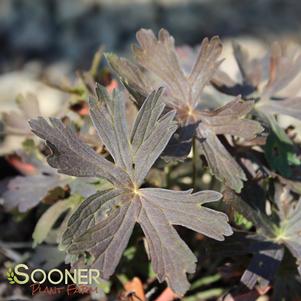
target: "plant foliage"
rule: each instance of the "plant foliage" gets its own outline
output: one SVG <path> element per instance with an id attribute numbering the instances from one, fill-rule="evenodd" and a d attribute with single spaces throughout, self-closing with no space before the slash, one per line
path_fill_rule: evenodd
<path id="1" fill-rule="evenodd" d="M 112 183 L 112 188 L 92 195 L 83 202 L 70 218 L 62 240 L 62 245 L 70 255 L 77 255 L 75 265 L 86 264 L 83 260 L 86 251 L 91 257 L 88 266 L 100 269 L 103 278 L 108 279 L 114 272 L 133 230 L 135 223 L 139 223 L 147 240 L 148 252 L 159 281 L 165 280 L 177 294 L 183 295 L 189 287 L 185 273 L 194 273 L 196 258 L 179 236 L 172 225 L 181 225 L 220 241 L 232 233 L 226 214 L 201 206 L 205 203 L 218 201 L 221 197 L 220 193 L 213 191 L 202 191 L 193 194 L 191 190 L 183 192 L 156 188 L 140 188 L 149 170 L 166 146 L 177 127 L 173 120 L 175 112 L 171 111 L 162 115 L 164 106 L 160 98 L 162 89 L 152 92 L 146 99 L 138 113 L 130 133 L 127 128 L 124 105 L 121 95 L 114 92 L 112 98 L 104 88 L 97 85 L 95 98 L 90 99 L 90 112 L 93 123 L 101 140 L 113 158 L 113 163 L 94 152 L 91 148 L 80 141 L 73 130 L 57 119 L 50 119 L 50 125 L 43 117 L 29 122 L 34 133 L 46 141 L 52 152 L 48 160 L 49 164 L 61 172 L 74 176 L 85 176 L 102 177 Z"/>
<path id="2" fill-rule="evenodd" d="M 61 111 L 47 119 L 41 116 L 38 99 L 33 95 L 17 98 L 19 112 L 7 112 L 2 115 L 4 141 L 18 135 L 17 148 L 0 150 L 7 155 L 6 159 L 20 174 L 1 181 L 0 187 L 4 208 L 12 213 L 16 220 L 26 219 L 33 211 L 39 218 L 32 235 L 34 246 L 44 243 L 36 249 L 36 260 L 50 266 L 62 262 L 62 254 L 54 246 L 64 251 L 66 263 L 71 263 L 72 268 L 83 267 L 100 269 L 106 292 L 118 289 L 115 280 L 124 286 L 127 298 L 146 300 L 146 295 L 151 295 L 154 287 L 162 289 L 155 280 L 166 282 L 169 287 L 161 294 L 170 299 L 186 295 L 183 300 L 213 299 L 225 295 L 232 300 L 254 300 L 260 295 L 269 294 L 273 300 L 294 300 L 301 295 L 301 160 L 300 138 L 301 100 L 298 91 L 300 85 L 301 51 L 296 47 L 292 49 L 275 42 L 262 57 L 254 57 L 237 43 L 233 43 L 233 53 L 238 69 L 237 78 L 228 75 L 223 67 L 222 42 L 218 37 L 205 38 L 197 49 L 176 47 L 174 38 L 162 28 L 156 37 L 152 30 L 142 29 L 137 32 L 137 42 L 132 48 L 132 57 L 127 59 L 108 52 L 104 54 L 109 66 L 103 66 L 103 47 L 96 53 L 89 71 L 78 73 L 78 82 L 73 84 L 51 83 L 52 87 L 62 90 L 70 96 Z M 49 249 L 51 255 L 47 259 L 39 247 Z M 13 282 L 11 271 L 6 275 Z"/>

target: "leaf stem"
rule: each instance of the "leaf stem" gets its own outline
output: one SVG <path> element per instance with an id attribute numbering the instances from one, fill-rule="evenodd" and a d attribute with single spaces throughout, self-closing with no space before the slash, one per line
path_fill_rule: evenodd
<path id="1" fill-rule="evenodd" d="M 196 139 L 194 135 L 192 142 L 192 174 L 192 181 L 194 191 L 196 189 L 197 173 L 197 154 Z"/>
<path id="2" fill-rule="evenodd" d="M 165 184 L 167 188 L 171 187 L 169 186 L 170 184 L 170 179 L 171 167 L 170 163 L 167 163 L 164 168 L 165 178 Z"/>

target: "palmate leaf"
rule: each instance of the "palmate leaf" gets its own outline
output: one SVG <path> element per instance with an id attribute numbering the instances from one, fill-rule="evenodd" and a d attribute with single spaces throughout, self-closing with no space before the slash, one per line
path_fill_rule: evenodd
<path id="1" fill-rule="evenodd" d="M 253 105 L 253 101 L 242 101 L 239 96 L 235 100 L 212 112 L 200 112 L 202 122 L 199 125 L 196 131 L 196 135 L 198 139 L 200 150 L 205 156 L 209 166 L 216 177 L 222 181 L 228 184 L 228 186 L 239 192 L 243 186 L 242 181 L 247 179 L 243 171 L 239 165 L 226 149 L 220 141 L 217 136 L 223 134 L 234 135 L 249 139 L 254 138 L 254 133 L 262 131 L 260 124 L 252 120 L 240 119 L 252 109 Z"/>
<path id="2" fill-rule="evenodd" d="M 50 118 L 50 125 L 44 118 L 40 117 L 37 119 L 33 119 L 29 121 L 31 127 L 33 132 L 42 139 L 46 140 L 47 144 L 52 151 L 52 155 L 48 157 L 48 162 L 51 167 L 57 168 L 59 172 L 73 176 L 95 177 L 94 176 L 102 177 L 111 182 L 120 184 L 126 181 L 130 182 L 128 175 L 119 167 L 106 160 L 102 157 L 97 155 L 95 151 L 83 143 L 78 139 L 74 130 L 70 127 L 65 125 L 59 120 L 55 118 Z"/>
<path id="3" fill-rule="evenodd" d="M 21 149 L 22 149 L 22 144 L 26 138 L 33 136 L 28 125 L 28 120 L 35 117 L 41 115 L 40 111 L 38 99 L 34 94 L 29 93 L 24 95 L 19 95 L 16 100 L 18 110 L 14 110 L 9 112 L 1 112 L 0 115 L 1 122 L 0 123 L 0 155 L 10 154 Z"/>
<path id="4" fill-rule="evenodd" d="M 48 208 L 42 215 L 39 219 L 35 227 L 34 231 L 32 235 L 33 241 L 33 246 L 35 247 L 40 244 L 47 239 L 51 231 L 56 232 L 56 241 L 60 241 L 62 233 L 65 229 L 66 224 L 70 216 L 75 210 L 83 200 L 82 196 L 78 194 L 74 194 L 67 198 L 68 199 L 61 200 L 57 202 Z M 55 229 L 54 228 L 55 225 L 63 215 L 63 219 L 60 223 L 60 226 Z"/>
<path id="5" fill-rule="evenodd" d="M 20 112 L 14 111 L 7 113 L 3 113 L 3 120 L 5 124 L 6 128 L 6 132 L 9 134 L 28 135 L 30 134 L 30 130 L 28 126 L 27 120 L 41 115 L 39 105 L 38 98 L 33 94 L 29 93 L 25 95 L 26 96 L 21 95 L 17 98 L 16 103 L 18 107 Z"/>
<path id="6" fill-rule="evenodd" d="M 10 180 L 7 185 L 5 192 L 1 196 L 4 201 L 4 205 L 7 210 L 10 210 L 17 207 L 20 212 L 25 212 L 30 209 L 36 206 L 46 196 L 49 191 L 58 187 L 62 184 L 62 179 L 56 174 L 50 173 L 48 174 L 39 174 L 28 176 L 18 176 Z"/>
<path id="7" fill-rule="evenodd" d="M 148 94 L 152 91 L 160 87 L 159 83 L 149 76 L 142 67 L 124 58 L 119 57 L 113 53 L 106 53 L 105 56 L 111 67 L 117 74 L 124 85 L 134 97 L 134 100 L 140 108 Z"/>
<path id="8" fill-rule="evenodd" d="M 157 39 L 151 30 L 140 29 L 136 36 L 140 47 L 134 47 L 133 50 L 135 58 L 140 65 L 151 71 L 159 77 L 166 85 L 172 98 L 172 105 L 181 107 L 184 105 L 189 105 L 196 108 L 203 89 L 210 79 L 221 62 L 218 58 L 222 50 L 222 46 L 221 42 L 217 36 L 213 37 L 210 41 L 206 38 L 202 41 L 198 56 L 190 74 L 187 77 L 182 70 L 175 50 L 174 39 L 166 30 L 160 29 Z"/>
<path id="9" fill-rule="evenodd" d="M 285 246 L 296 259 L 299 273 L 301 276 L 301 239 L 300 241 L 301 225 L 300 221 L 301 213 L 301 200 L 295 201 L 288 188 L 280 184 L 275 186 L 275 191 L 274 202 L 278 208 L 277 213 L 279 217 L 277 221 L 271 216 L 269 217 L 261 211 L 245 202 L 239 195 L 228 189 L 224 193 L 224 202 L 232 209 L 239 211 L 246 217 L 253 222 L 256 228 L 256 234 L 249 237 L 250 246 L 248 252 L 253 254 L 252 260 L 241 278 L 241 282 L 250 289 L 253 289 L 258 283 L 260 287 L 267 287 L 274 279 L 284 257 Z"/>
<path id="10" fill-rule="evenodd" d="M 164 153 L 164 157 L 168 159 L 183 159 L 188 155 L 191 148 L 193 136 L 197 136 L 199 149 L 205 156 L 211 170 L 216 177 L 237 191 L 241 189 L 246 178 L 244 172 L 228 152 L 217 136 L 229 134 L 247 139 L 253 139 L 262 129 L 259 123 L 244 118 L 252 109 L 254 103 L 250 101 L 245 103 L 237 99 L 212 112 L 202 111 L 198 109 L 203 90 L 215 73 L 220 63 L 219 57 L 222 50 L 222 45 L 219 37 L 213 37 L 210 41 L 206 38 L 202 41 L 198 55 L 190 73 L 186 74 L 181 67 L 175 48 L 173 37 L 165 30 L 161 29 L 157 38 L 151 30 L 141 29 L 137 34 L 138 46 L 133 46 L 133 53 L 137 63 L 133 63 L 113 55 L 106 55 L 111 66 L 132 95 L 140 99 L 154 87 L 159 85 L 167 87 L 164 96 L 164 101 L 169 108 L 176 110 L 180 128 L 171 141 Z"/>
<path id="11" fill-rule="evenodd" d="M 278 270 L 284 255 L 284 248 L 280 245 L 270 241 L 266 241 L 263 237 L 255 237 L 255 239 L 252 243 L 249 251 L 253 254 L 253 256 L 247 268 L 243 274 L 241 278 L 241 282 L 250 289 L 253 289 L 257 284 L 262 288 L 266 288 L 273 281 Z"/>
<path id="12" fill-rule="evenodd" d="M 3 192 L 1 192 L 1 198 L 3 199 L 3 203 L 6 210 L 10 210 L 16 208 L 21 212 L 25 212 L 34 207 L 50 194 L 56 190 L 56 188 L 60 187 L 59 192 L 63 191 L 63 186 L 67 184 L 65 180 L 48 166 L 38 159 L 35 155 L 26 153 L 18 150 L 18 155 L 24 165 L 31 167 L 31 174 L 13 177 L 0 182 L 4 184 Z"/>
<path id="13" fill-rule="evenodd" d="M 145 101 L 138 114 L 130 134 L 126 127 L 123 100 L 116 92 L 112 97 L 107 94 L 104 88 L 97 87 L 96 95 L 98 99 L 91 99 L 90 104 L 91 117 L 101 139 L 113 157 L 115 164 L 110 162 L 79 141 L 74 132 L 57 120 L 51 120 L 51 124 L 41 118 L 30 123 L 34 132 L 44 139 L 53 151 L 49 159 L 50 164 L 62 172 L 79 176 L 92 175 L 107 178 L 114 186 L 110 189 L 100 191 L 86 199 L 78 208 L 70 218 L 65 232 L 62 239 L 61 245 L 75 260 L 72 265 L 77 266 L 86 265 L 100 270 L 102 278 L 108 278 L 113 274 L 132 233 L 135 224 L 139 223 L 146 237 L 149 253 L 154 270 L 157 274 L 159 281 L 167 281 L 168 285 L 179 295 L 183 295 L 190 287 L 185 274 L 195 272 L 196 258 L 176 232 L 173 225 L 181 225 L 204 234 L 218 240 L 223 240 L 225 236 L 232 234 L 232 230 L 225 214 L 203 207 L 202 204 L 219 200 L 222 194 L 214 191 L 204 191 L 193 194 L 189 191 L 184 192 L 167 190 L 155 188 L 139 188 L 143 182 L 146 175 L 167 144 L 177 127 L 173 120 L 175 112 L 171 111 L 163 115 L 164 106 L 160 100 L 161 89 L 150 94 Z M 90 261 L 84 262 L 85 254 L 90 254 Z"/>
<path id="14" fill-rule="evenodd" d="M 301 97 L 291 96 L 288 90 L 286 97 L 277 97 L 279 92 L 285 89 L 296 77 L 300 73 L 301 63 L 301 53 L 295 49 L 291 51 L 283 48 L 279 44 L 275 43 L 272 47 L 270 53 L 269 75 L 269 79 L 267 83 L 264 87 L 260 97 L 261 98 L 258 102 L 255 108 L 260 111 L 271 114 L 277 114 L 287 115 L 301 120 Z"/>
<path id="15" fill-rule="evenodd" d="M 231 187 L 237 191 L 241 190 L 243 186 L 242 180 L 246 180 L 245 174 L 239 165 L 226 149 L 215 134 L 213 130 L 204 126 L 200 124 L 197 129 L 197 139 L 200 152 L 204 155 L 211 170 L 214 175 L 220 180 L 225 182 L 230 187 Z"/>
<path id="16" fill-rule="evenodd" d="M 286 265 L 283 269 L 281 269 L 276 278 L 274 282 L 272 296 L 271 295 L 272 300 L 276 301 L 289 300 L 298 300 L 298 299 L 301 294 L 301 279 L 299 275 L 295 273 L 292 273 L 292 268 L 291 264 L 288 268 Z"/>
<path id="17" fill-rule="evenodd" d="M 284 99 L 276 99 L 270 100 L 260 103 L 256 106 L 257 109 L 265 112 L 265 113 L 281 115 L 287 115 L 293 117 L 297 119 L 301 119 L 301 97 L 295 96 L 297 97 L 288 97 Z"/>
<path id="18" fill-rule="evenodd" d="M 300 240 L 301 234 L 301 201 L 300 199 L 296 202 L 289 200 L 286 195 L 281 201 L 278 201 L 279 212 L 280 222 L 279 227 L 276 233 L 276 239 L 275 239 L 278 243 L 283 244 L 288 248 L 292 255 L 296 258 L 296 262 L 298 266 L 298 271 L 301 276 L 301 238 Z"/>
<path id="19" fill-rule="evenodd" d="M 296 49 L 287 49 L 274 42 L 268 54 L 269 60 L 267 72 L 263 68 L 263 59 L 251 59 L 247 51 L 237 44 L 233 45 L 234 55 L 236 60 L 242 77 L 242 83 L 237 83 L 229 78 L 222 71 L 218 71 L 212 82 L 217 89 L 226 94 L 233 95 L 241 94 L 245 98 L 254 97 L 258 99 L 254 109 L 266 114 L 277 114 L 287 115 L 301 120 L 301 98 L 291 94 L 289 90 L 285 90 L 286 96 L 277 95 L 288 86 L 296 77 L 300 73 L 301 61 L 300 51 Z M 265 84 L 266 79 L 264 73 L 268 73 L 268 80 Z"/>
<path id="20" fill-rule="evenodd" d="M 69 185 L 71 194 L 79 194 L 84 197 L 86 197 L 96 192 L 95 178 L 74 178 L 63 175 L 60 175 L 56 172 L 43 161 L 37 158 L 36 154 L 28 154 L 18 150 L 18 155 L 22 161 L 23 164 L 32 168 L 31 174 L 23 175 L 5 179 L 0 181 L 0 186 L 4 188 L 0 193 L 5 209 L 10 210 L 16 208 L 21 212 L 25 212 L 38 205 L 41 201 L 52 202 L 64 197 L 65 195 L 64 186 Z M 111 185 L 106 181 L 104 180 L 99 183 L 102 189 Z"/>
<path id="21" fill-rule="evenodd" d="M 254 59 L 250 58 L 248 53 L 242 49 L 240 45 L 237 43 L 233 43 L 233 49 L 235 58 L 241 74 L 242 75 L 243 85 L 251 86 L 255 88 L 259 85 L 262 75 L 262 62 L 258 59 Z"/>
<path id="22" fill-rule="evenodd" d="M 284 254 L 284 249 L 282 245 L 274 241 L 274 232 L 275 224 L 253 203 L 249 204 L 239 195 L 235 193 L 227 187 L 224 192 L 224 201 L 231 212 L 239 212 L 250 221 L 251 221 L 256 228 L 256 233 L 248 236 L 244 244 L 248 248 L 242 252 L 253 254 L 252 258 L 241 278 L 241 282 L 247 287 L 252 290 L 257 284 L 262 288 L 267 287 L 273 280 L 281 262 Z"/>

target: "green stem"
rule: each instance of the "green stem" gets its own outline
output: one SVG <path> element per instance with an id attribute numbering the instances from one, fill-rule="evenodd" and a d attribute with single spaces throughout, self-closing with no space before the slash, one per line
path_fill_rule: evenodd
<path id="1" fill-rule="evenodd" d="M 165 182 L 167 183 L 165 183 L 167 188 L 170 188 L 170 179 L 171 167 L 170 163 L 167 163 L 164 168 L 165 178 Z"/>
<path id="2" fill-rule="evenodd" d="M 196 141 L 195 137 L 193 137 L 192 144 L 192 166 L 193 170 L 192 179 L 193 188 L 194 190 L 196 189 L 197 173 L 197 152 Z"/>

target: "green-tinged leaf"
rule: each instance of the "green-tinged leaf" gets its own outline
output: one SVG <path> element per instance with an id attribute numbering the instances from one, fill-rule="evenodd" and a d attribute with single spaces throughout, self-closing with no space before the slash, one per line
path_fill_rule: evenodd
<path id="1" fill-rule="evenodd" d="M 111 289 L 111 283 L 110 281 L 106 281 L 101 279 L 99 284 L 96 286 L 99 288 L 106 294 L 109 294 Z"/>
<path id="2" fill-rule="evenodd" d="M 182 299 L 185 301 L 191 301 L 206 300 L 210 300 L 214 299 L 216 300 L 223 294 L 224 290 L 223 288 L 210 288 L 212 289 L 205 290 L 194 295 L 195 296 L 189 296 Z"/>
<path id="3" fill-rule="evenodd" d="M 99 70 L 98 70 L 100 66 L 104 50 L 104 47 L 100 47 L 100 49 L 94 54 L 92 62 L 90 68 L 89 72 L 93 78 L 96 78 L 98 74 Z"/>
<path id="4" fill-rule="evenodd" d="M 241 277 L 241 282 L 251 290 L 257 285 L 262 288 L 266 288 L 272 282 L 283 259 L 284 255 L 284 246 L 286 246 L 291 253 L 296 259 L 299 273 L 301 273 L 301 250 L 300 235 L 301 201 L 294 201 L 288 190 L 279 185 L 276 188 L 274 200 L 278 208 L 278 224 L 270 217 L 265 215 L 248 204 L 238 195 L 227 189 L 224 193 L 224 201 L 228 206 L 228 210 L 233 210 L 237 211 L 253 223 L 256 228 L 256 233 L 251 241 L 249 252 L 254 255 L 248 267 Z"/>
<path id="5" fill-rule="evenodd" d="M 284 244 L 290 251 L 292 255 L 296 258 L 296 262 L 298 266 L 298 271 L 301 276 L 301 215 L 301 202 L 300 200 L 295 203 L 291 202 L 289 206 L 284 202 L 279 204 L 280 215 L 281 219 L 280 224 L 278 229 L 276 229 L 275 236 L 275 241 L 279 243 Z"/>
<path id="6" fill-rule="evenodd" d="M 24 96 L 25 95 L 20 95 L 18 96 L 16 101 L 20 109 L 24 115 L 25 119 L 27 119 L 35 117 L 40 115 L 39 103 L 37 98 L 35 94 L 29 93 Z"/>
<path id="7" fill-rule="evenodd" d="M 20 212 L 25 212 L 38 204 L 42 199 L 46 197 L 48 192 L 62 184 L 62 179 L 56 174 L 50 173 L 48 174 L 40 174 L 29 176 L 18 176 L 10 180 L 7 185 L 7 189 L 1 196 L 4 201 L 4 205 L 7 210 L 10 210 L 14 208 L 18 208 Z"/>
<path id="8" fill-rule="evenodd" d="M 300 160 L 295 153 L 293 144 L 282 128 L 279 126 L 273 116 L 267 114 L 265 115 L 268 119 L 269 123 L 271 127 L 271 131 L 267 139 L 265 147 L 265 154 L 266 158 L 272 169 L 276 171 L 281 175 L 285 177 L 290 177 L 292 173 L 291 168 L 292 165 L 300 165 L 301 161 Z"/>
<path id="9" fill-rule="evenodd" d="M 253 256 L 247 268 L 241 278 L 242 284 L 250 289 L 250 290 L 257 286 L 263 289 L 267 287 L 273 280 L 283 257 L 284 251 L 282 246 L 274 242 L 274 232 L 275 224 L 269 219 L 270 218 L 254 207 L 254 204 L 249 204 L 243 200 L 240 196 L 227 189 L 224 193 L 224 202 L 227 204 L 228 210 L 233 211 L 235 217 L 237 212 L 250 221 L 251 221 L 256 228 L 256 234 L 249 236 L 245 243 L 244 247 L 247 246 L 247 253 L 251 253 Z"/>
<path id="10" fill-rule="evenodd" d="M 296 153 L 289 152 L 287 155 L 287 157 L 290 167 L 291 165 L 295 165 L 297 166 L 301 164 L 301 160 L 298 158 Z"/>
<path id="11" fill-rule="evenodd" d="M 96 191 L 109 189 L 113 187 L 111 183 L 108 181 L 104 179 L 100 179 L 97 182 L 95 178 L 73 178 L 72 180 L 68 182 L 69 188 L 70 186 L 71 193 L 76 195 L 78 194 L 86 198 L 87 197 L 96 192 Z"/>
<path id="12" fill-rule="evenodd" d="M 132 246 L 134 247 L 130 247 L 126 249 L 123 255 L 126 259 L 130 261 L 130 260 L 134 259 L 134 258 L 136 251 L 136 247 Z"/>
<path id="13" fill-rule="evenodd" d="M 254 224 L 258 233 L 267 238 L 273 238 L 273 223 L 269 220 L 267 216 L 257 208 L 253 207 L 254 204 L 249 204 L 244 200 L 242 199 L 240 195 L 236 193 L 232 190 L 227 187 L 226 188 L 223 193 L 223 201 L 227 206 L 229 212 L 232 213 L 239 212 L 237 213 L 241 214 L 248 220 Z"/>
<path id="14" fill-rule="evenodd" d="M 28 153 L 35 153 L 37 151 L 36 148 L 35 143 L 33 139 L 25 139 L 23 143 L 22 144 L 24 151 Z"/>
<path id="15" fill-rule="evenodd" d="M 278 136 L 274 133 L 270 133 L 267 139 L 265 149 L 265 155 L 268 162 L 272 169 L 284 176 L 289 177 L 292 175 L 291 170 L 291 165 L 294 165 L 296 163 L 300 163 L 297 159 L 294 154 L 290 153 L 293 151 L 291 144 L 287 144 L 280 140 Z"/>
<path id="16" fill-rule="evenodd" d="M 18 95 L 16 102 L 20 112 L 14 111 L 7 113 L 3 113 L 3 119 L 5 126 L 5 130 L 8 134 L 27 135 L 27 137 L 30 133 L 30 129 L 27 122 L 29 118 L 34 118 L 40 115 L 39 103 L 36 96 L 33 94 L 29 93 L 25 95 Z"/>
<path id="17" fill-rule="evenodd" d="M 219 274 L 213 274 L 215 275 L 206 276 L 199 279 L 192 283 L 190 290 L 193 290 L 199 288 L 203 286 L 206 286 L 212 284 L 221 280 L 221 275 Z"/>
<path id="18" fill-rule="evenodd" d="M 253 226 L 252 222 L 247 219 L 241 214 L 239 212 L 235 212 L 234 215 L 234 222 L 239 226 L 241 226 L 248 230 Z"/>
<path id="19" fill-rule="evenodd" d="M 68 199 L 61 201 L 56 202 L 56 203 L 46 210 L 39 220 L 35 227 L 32 237 L 33 237 L 33 241 L 34 247 L 43 242 L 47 237 L 51 229 L 52 229 L 56 222 L 62 214 L 68 210 L 73 208 L 79 205 L 82 201 L 82 197 L 74 195 L 75 196 L 72 196 Z"/>

